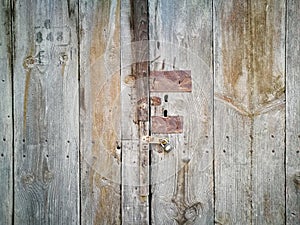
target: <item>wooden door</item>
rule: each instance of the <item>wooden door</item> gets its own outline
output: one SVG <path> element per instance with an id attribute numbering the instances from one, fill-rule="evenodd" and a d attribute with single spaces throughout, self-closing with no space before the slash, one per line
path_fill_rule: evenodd
<path id="1" fill-rule="evenodd" d="M 94 224 L 157 224 L 224 225 L 247 224 L 298 225 L 300 221 L 300 148 L 299 36 L 300 2 L 296 0 L 107 0 L 3 0 L 0 4 L 0 216 L 0 224 Z"/>

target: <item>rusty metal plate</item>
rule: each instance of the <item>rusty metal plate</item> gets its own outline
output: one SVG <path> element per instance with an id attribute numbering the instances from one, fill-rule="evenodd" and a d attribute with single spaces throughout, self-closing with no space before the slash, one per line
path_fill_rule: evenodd
<path id="1" fill-rule="evenodd" d="M 156 116 L 152 116 L 151 119 L 151 133 L 163 134 L 182 133 L 183 131 L 183 117 L 181 116 L 170 116 L 166 117 Z"/>
<path id="2" fill-rule="evenodd" d="M 150 72 L 150 91 L 155 92 L 191 92 L 192 90 L 192 86 L 191 71 L 189 70 L 176 70 L 172 71 L 154 71 Z"/>

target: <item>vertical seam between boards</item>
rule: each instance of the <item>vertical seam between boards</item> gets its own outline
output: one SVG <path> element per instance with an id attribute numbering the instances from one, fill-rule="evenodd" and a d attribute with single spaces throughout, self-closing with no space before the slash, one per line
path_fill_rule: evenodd
<path id="1" fill-rule="evenodd" d="M 212 64 L 212 114 L 213 112 L 212 119 L 212 128 L 213 126 L 212 133 L 212 141 L 213 153 L 212 157 L 213 157 L 212 163 L 213 169 L 212 168 L 213 178 L 213 201 L 212 206 L 213 204 L 213 224 L 215 220 L 216 222 L 216 195 L 215 191 L 216 191 L 215 185 L 216 187 L 215 180 L 215 102 L 214 98 L 215 90 L 215 54 L 214 47 L 215 49 L 214 40 L 215 42 L 214 35 L 214 1 L 212 1 L 211 6 L 212 7 L 211 12 L 211 17 L 212 23 L 211 21 L 212 26 L 211 33 L 212 38 L 211 41 L 212 48 L 211 52 L 212 58 L 211 62 Z"/>
<path id="2" fill-rule="evenodd" d="M 285 35 L 284 40 L 285 38 L 284 55 L 285 59 L 284 61 L 285 63 L 284 68 L 284 72 L 285 78 L 284 76 L 285 84 L 285 122 L 284 127 L 285 125 L 284 142 L 284 168 L 285 180 L 284 187 L 285 185 L 284 192 L 284 199 L 285 199 L 284 203 L 285 211 L 284 215 L 284 219 L 285 225 L 287 222 L 287 168 L 286 163 L 287 157 L 286 159 L 287 141 L 287 97 L 287 53 L 287 48 L 288 24 L 288 0 L 285 0 Z"/>
<path id="3" fill-rule="evenodd" d="M 77 24 L 76 22 L 77 29 L 77 33 L 78 57 L 77 61 L 78 65 L 78 72 L 77 70 L 78 76 L 78 94 L 79 98 L 78 99 L 78 136 L 79 140 L 78 159 L 79 185 L 78 183 L 79 193 L 79 204 L 78 208 L 79 212 L 79 224 L 81 225 L 82 223 L 82 210 L 81 212 L 82 206 L 82 184 L 81 186 L 82 179 L 81 174 L 82 170 L 81 165 L 82 167 L 81 160 L 82 156 L 81 147 L 81 118 L 80 114 L 81 104 L 80 97 L 81 99 L 81 73 L 80 71 L 81 55 L 80 40 L 81 36 L 79 35 L 80 31 L 80 0 L 78 0 L 77 3 Z"/>
<path id="4" fill-rule="evenodd" d="M 11 154 L 12 158 L 12 165 L 11 163 L 12 169 L 12 175 L 11 173 L 12 179 L 12 203 L 11 210 L 12 208 L 11 219 L 13 225 L 14 223 L 15 201 L 15 182 L 14 178 L 15 170 L 15 164 L 14 159 L 15 159 L 14 155 L 15 149 L 15 137 L 14 116 L 14 82 L 13 84 L 14 78 L 13 80 L 14 74 L 14 54 L 15 48 L 14 43 L 14 39 L 15 37 L 13 32 L 14 30 L 14 4 L 13 0 L 11 0 L 9 4 L 10 14 L 10 63 L 11 71 L 10 69 L 11 83 L 11 88 L 12 100 L 11 109 L 12 117 L 11 115 L 12 125 L 12 140 L 11 142 L 12 146 L 12 150 Z"/>
<path id="5" fill-rule="evenodd" d="M 148 22 L 147 31 L 147 44 L 148 48 L 147 49 L 147 54 L 148 68 L 148 72 L 147 76 L 148 76 L 147 80 L 148 84 L 148 118 L 148 135 L 151 136 L 151 104 L 150 85 L 150 39 L 149 31 L 150 21 L 150 17 L 149 2 L 150 1 L 146 0 L 147 8 L 147 24 Z M 148 179 L 149 185 L 148 204 L 149 206 L 149 224 L 151 225 L 152 223 L 151 219 L 152 217 L 152 175 L 151 171 L 152 159 L 151 144 L 148 144 L 148 165 L 149 171 L 148 169 L 149 177 Z"/>
<path id="6" fill-rule="evenodd" d="M 119 74 L 120 78 L 119 82 L 120 88 L 120 103 L 119 101 L 120 107 L 120 145 L 121 149 L 120 156 L 120 166 L 119 170 L 120 174 L 120 178 L 119 182 L 120 182 L 119 188 L 120 194 L 119 213 L 120 217 L 119 217 L 121 225 L 122 223 L 122 217 L 123 217 L 122 213 L 123 193 L 122 195 L 123 187 L 122 189 L 123 182 L 123 178 L 122 174 L 123 170 L 122 168 L 123 166 L 123 162 L 122 158 L 123 154 L 123 139 L 122 134 L 123 136 L 122 121 L 122 114 L 123 110 L 122 103 L 122 65 L 122 37 L 121 33 L 122 29 L 122 0 L 120 0 L 119 3 L 120 10 L 119 11 L 120 28 L 119 31 L 119 46 L 120 44 L 119 51 L 119 69 L 120 67 Z"/>

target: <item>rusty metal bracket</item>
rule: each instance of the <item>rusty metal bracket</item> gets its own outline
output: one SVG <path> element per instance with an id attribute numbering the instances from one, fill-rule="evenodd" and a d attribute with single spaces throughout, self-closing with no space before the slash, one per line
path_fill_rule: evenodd
<path id="1" fill-rule="evenodd" d="M 142 136 L 142 141 L 150 144 L 160 144 L 166 152 L 168 152 L 172 150 L 172 147 L 169 142 L 168 138 L 163 138 L 152 136 L 144 136 L 143 138 Z"/>
<path id="2" fill-rule="evenodd" d="M 170 116 L 166 117 L 158 116 L 152 116 L 151 119 L 151 131 L 152 133 L 163 134 L 171 134 L 182 133 L 183 131 L 183 117 L 181 116 Z"/>
<path id="3" fill-rule="evenodd" d="M 150 74 L 150 91 L 153 92 L 191 92 L 192 90 L 192 84 L 191 71 L 189 70 L 175 70 L 171 71 L 151 71 Z"/>

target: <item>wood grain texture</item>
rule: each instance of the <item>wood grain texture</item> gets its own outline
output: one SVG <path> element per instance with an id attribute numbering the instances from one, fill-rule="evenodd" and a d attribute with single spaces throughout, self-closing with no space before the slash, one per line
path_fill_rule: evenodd
<path id="1" fill-rule="evenodd" d="M 285 1 L 272 2 L 268 1 L 214 1 L 215 41 L 215 129 L 219 127 L 223 128 L 220 132 L 215 130 L 216 161 L 215 166 L 216 170 L 216 220 L 221 224 L 239 223 L 244 224 L 283 224 L 285 220 L 284 209 L 285 202 L 284 191 L 285 176 L 284 167 L 284 160 L 285 112 L 284 107 L 285 75 L 284 71 L 285 45 Z M 224 169 L 226 164 L 231 166 Z"/>
<path id="2" fill-rule="evenodd" d="M 152 134 L 163 138 L 168 137 L 173 148 L 168 154 L 158 145 L 152 144 L 151 171 L 152 198 L 151 207 L 152 224 L 213 224 L 214 219 L 213 200 L 213 173 L 212 118 L 213 100 L 211 56 L 212 26 L 212 14 L 211 2 L 199 0 L 191 1 L 156 1 L 149 1 L 150 33 L 150 51 L 151 71 L 191 70 L 192 84 L 192 93 L 174 93 L 167 90 L 163 93 L 152 92 L 150 97 L 160 97 L 161 105 L 153 105 L 151 109 L 152 116 L 183 116 L 183 133 L 177 134 Z"/>
<path id="3" fill-rule="evenodd" d="M 81 147 L 82 151 L 81 160 L 82 165 L 81 178 L 82 224 L 121 224 L 120 193 L 120 164 L 121 144 L 120 121 L 121 117 L 120 92 L 120 71 L 119 67 L 120 61 L 120 0 L 100 1 L 90 1 L 80 0 L 80 107 Z"/>
<path id="4" fill-rule="evenodd" d="M 300 76 L 299 78 L 300 70 L 299 64 L 300 60 L 299 50 L 300 42 L 299 38 L 300 34 L 300 29 L 299 25 L 300 17 L 300 2 L 295 0 L 287 0 L 287 37 L 286 48 L 287 52 L 286 59 L 286 129 L 286 224 L 291 225 L 295 225 L 300 223 L 300 112 Z"/>
<path id="5" fill-rule="evenodd" d="M 0 72 L 0 136 L 0 205 L 0 224 L 11 224 L 12 222 L 13 185 L 13 145 L 12 102 L 12 73 L 11 62 L 12 58 L 11 35 L 11 8 L 10 1 L 6 0 L 7 1 L 1 1 L 0 6 Z"/>
<path id="6" fill-rule="evenodd" d="M 252 224 L 285 224 L 285 210 L 285 13 L 286 7 L 284 0 L 278 1 L 268 1 L 252 0 L 250 5 L 251 11 L 251 38 L 252 46 L 251 65 L 252 85 L 253 91 L 252 95 L 253 113 L 255 116 L 253 118 L 252 163 L 252 199 L 253 209 Z"/>
<path id="7" fill-rule="evenodd" d="M 15 165 L 14 181 L 15 179 L 14 220 L 15 224 L 79 224 L 79 131 L 78 80 L 78 47 L 77 34 L 78 10 L 76 1 L 17 1 L 13 2 L 14 14 L 14 72 L 13 76 L 14 94 L 14 140 L 15 146 L 14 153 Z"/>
<path id="8" fill-rule="evenodd" d="M 121 75 L 122 127 L 122 219 L 123 224 L 149 224 L 149 202 L 148 198 L 149 186 L 149 143 L 141 143 L 141 137 L 148 135 L 149 113 L 148 58 L 148 34 L 147 1 L 126 1 L 121 2 Z"/>

